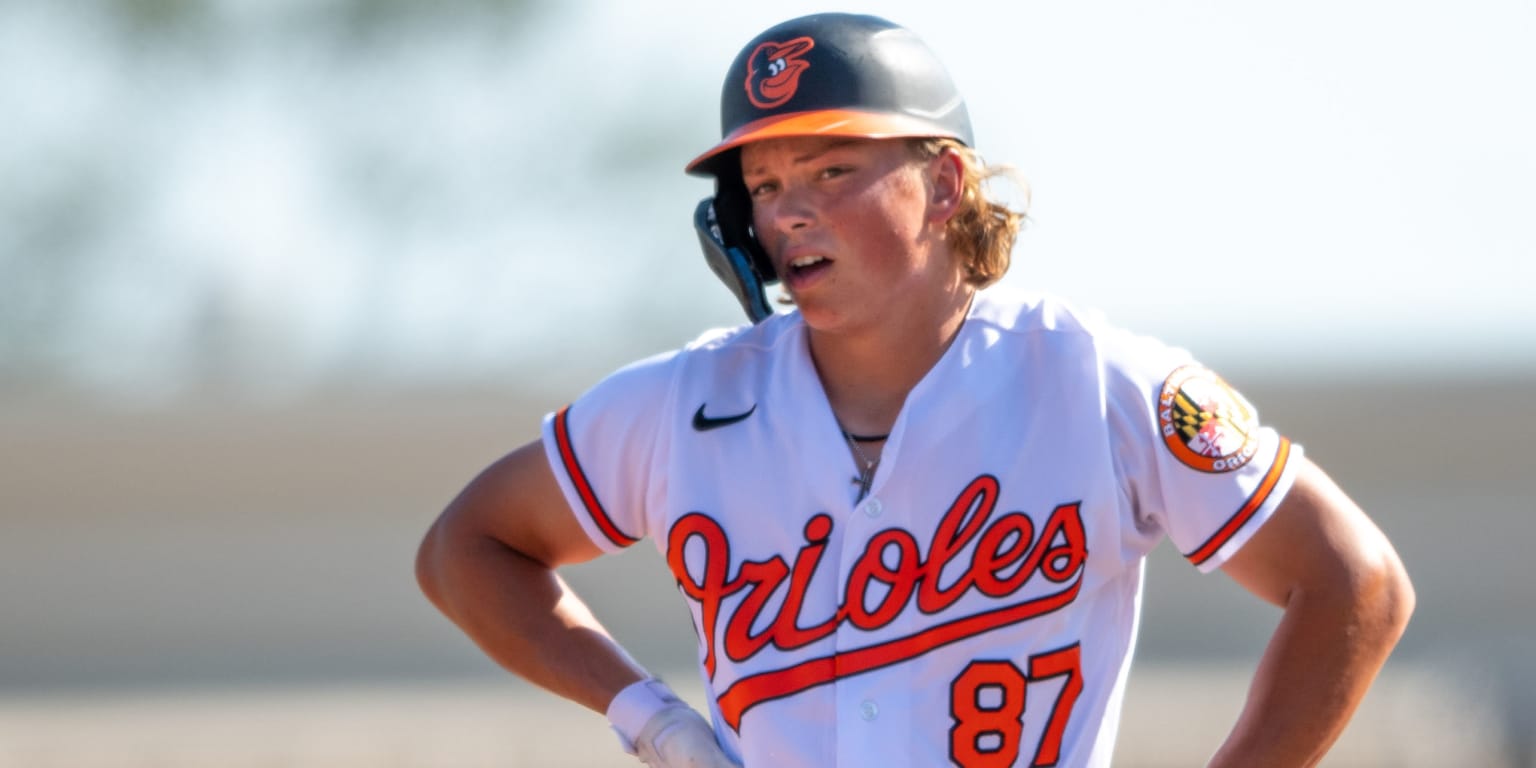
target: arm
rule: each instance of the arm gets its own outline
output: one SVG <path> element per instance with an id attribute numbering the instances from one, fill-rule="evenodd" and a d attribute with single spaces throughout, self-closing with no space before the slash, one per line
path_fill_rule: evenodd
<path id="1" fill-rule="evenodd" d="M 1224 572 L 1249 591 L 1285 610 L 1259 665 L 1237 724 L 1211 762 L 1211 766 L 1315 766 L 1339 736 L 1406 626 L 1414 605 L 1414 592 L 1402 563 L 1384 535 L 1348 497 L 1314 464 L 1303 460 L 1292 488 L 1272 517 L 1223 567 Z"/>
<path id="2" fill-rule="evenodd" d="M 535 684 L 602 713 L 620 690 L 646 676 L 645 671 L 620 647 L 553 570 L 557 566 L 594 559 L 602 551 L 588 539 L 569 508 L 538 441 L 520 447 L 487 468 L 454 499 L 429 530 L 418 552 L 416 575 L 426 596 L 500 665 Z"/>
<path id="3" fill-rule="evenodd" d="M 552 569 L 562 565 L 590 560 L 601 554 L 572 515 L 538 441 L 520 447 L 483 471 L 455 498 L 428 531 L 415 561 L 418 581 L 427 597 L 500 665 L 535 684 L 606 715 L 628 750 L 652 768 L 740 768 L 722 751 L 709 724 L 657 680 L 649 680 L 646 671 L 621 648 Z"/>

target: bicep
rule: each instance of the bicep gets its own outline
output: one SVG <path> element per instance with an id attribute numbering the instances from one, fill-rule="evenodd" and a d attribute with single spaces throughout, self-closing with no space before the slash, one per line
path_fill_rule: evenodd
<path id="1" fill-rule="evenodd" d="M 1223 572 L 1253 594 L 1278 606 L 1286 606 L 1295 590 L 1320 591 L 1358 591 L 1387 572 L 1401 572 L 1401 564 L 1386 537 L 1366 515 L 1318 466 L 1303 458 L 1292 487 L 1270 519 L 1222 566 Z"/>
<path id="2" fill-rule="evenodd" d="M 481 536 L 493 540 L 550 567 L 589 560 L 601 555 L 601 550 L 587 535 L 573 514 L 546 458 L 542 443 L 535 441 L 519 447 L 490 465 L 471 481 L 446 508 L 436 526 L 462 535 Z"/>

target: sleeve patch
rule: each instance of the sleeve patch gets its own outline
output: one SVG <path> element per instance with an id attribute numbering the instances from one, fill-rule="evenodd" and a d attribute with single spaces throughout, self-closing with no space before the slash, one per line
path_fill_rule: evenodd
<path id="1" fill-rule="evenodd" d="M 1259 426 L 1256 411 L 1251 404 L 1212 371 L 1197 365 L 1185 365 L 1173 371 L 1164 382 L 1158 397 L 1158 419 L 1165 446 L 1184 465 L 1206 473 L 1222 473 L 1234 471 L 1249 463 L 1258 451 Z"/>

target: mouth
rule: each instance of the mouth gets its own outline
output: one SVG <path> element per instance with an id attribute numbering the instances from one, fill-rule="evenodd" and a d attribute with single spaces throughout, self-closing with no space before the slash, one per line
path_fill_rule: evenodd
<path id="1" fill-rule="evenodd" d="M 831 263 L 826 257 L 819 255 L 808 255 L 795 258 L 789 261 L 789 266 L 792 271 L 800 271 L 813 268 L 819 265 Z"/>
<path id="2" fill-rule="evenodd" d="M 796 256 L 788 260 L 782 275 L 784 282 L 792 288 L 825 271 L 831 267 L 833 261 L 825 256 L 818 254 L 807 254 Z"/>

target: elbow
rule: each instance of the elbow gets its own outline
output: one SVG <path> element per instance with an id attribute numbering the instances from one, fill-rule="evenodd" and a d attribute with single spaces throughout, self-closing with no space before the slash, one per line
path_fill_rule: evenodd
<path id="1" fill-rule="evenodd" d="M 427 599 L 441 609 L 446 591 L 444 574 L 440 522 L 429 528 L 418 548 L 414 564 L 415 576 L 418 586 Z"/>
<path id="2" fill-rule="evenodd" d="M 1369 618 L 1369 623 L 1375 627 L 1389 647 L 1394 646 L 1406 629 L 1416 606 L 1416 593 L 1406 569 L 1394 551 L 1389 548 L 1379 560 L 1370 580 L 1371 588 L 1362 595 L 1363 611 Z"/>
<path id="3" fill-rule="evenodd" d="M 1404 631 L 1416 607 L 1416 593 L 1406 570 L 1400 561 L 1394 555 L 1393 562 L 1395 567 L 1392 573 L 1390 590 L 1391 620 L 1399 636 Z"/>

